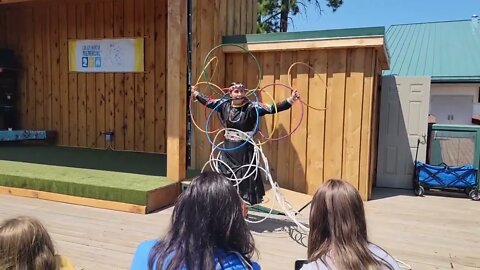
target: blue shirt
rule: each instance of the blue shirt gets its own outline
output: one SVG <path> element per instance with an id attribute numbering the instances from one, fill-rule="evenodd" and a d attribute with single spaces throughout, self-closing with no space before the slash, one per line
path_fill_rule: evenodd
<path id="1" fill-rule="evenodd" d="M 216 270 L 260 270 L 260 264 L 254 263 L 250 266 L 240 254 L 235 252 L 227 252 L 218 250 L 214 253 L 216 257 L 223 257 L 227 259 L 223 260 L 222 259 L 223 265 L 219 263 L 217 258 L 215 259 L 216 263 Z M 137 248 L 136 252 L 135 252 L 131 267 L 131 270 L 148 270 L 148 265 L 149 255 L 151 250 L 157 242 L 157 240 L 150 240 L 141 243 Z M 184 266 L 181 270 L 187 270 Z M 156 263 L 153 268 L 156 269 Z M 163 268 L 166 269 L 166 267 Z"/>

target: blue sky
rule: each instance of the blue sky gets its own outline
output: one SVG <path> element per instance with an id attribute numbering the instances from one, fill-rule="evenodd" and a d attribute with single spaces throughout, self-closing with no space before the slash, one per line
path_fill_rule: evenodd
<path id="1" fill-rule="evenodd" d="M 314 6 L 309 6 L 306 13 L 302 10 L 304 14 L 295 16 L 293 21 L 294 25 L 289 25 L 289 31 L 304 31 L 328 29 L 380 26 L 388 27 L 393 24 L 398 24 L 418 22 L 443 21 L 449 20 L 470 19 L 473 14 L 480 15 L 480 0 L 371 0 L 344 0 L 344 4 L 334 13 L 325 6 L 326 1 L 321 0 L 322 6 L 324 13 L 319 16 L 318 11 Z"/>

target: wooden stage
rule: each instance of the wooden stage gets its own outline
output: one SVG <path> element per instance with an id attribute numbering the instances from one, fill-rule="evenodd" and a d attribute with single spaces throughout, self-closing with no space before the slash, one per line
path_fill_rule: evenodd
<path id="1" fill-rule="evenodd" d="M 426 270 L 435 269 L 446 270 L 456 269 L 471 270 L 480 268 L 480 204 L 464 197 L 459 198 L 434 196 L 418 197 L 411 196 L 411 191 L 376 189 L 374 193 L 374 200 L 366 202 L 367 219 L 370 239 L 384 248 L 397 258 L 411 265 L 414 269 Z M 54 202 L 6 195 L 0 195 L 0 220 L 19 215 L 32 215 L 43 221 L 53 237 L 59 253 L 70 257 L 77 269 L 94 270 L 128 269 L 137 244 L 141 241 L 158 237 L 166 231 L 171 217 L 172 207 L 147 215 L 141 215 Z M 306 243 L 306 236 L 295 232 L 291 223 L 283 216 L 274 216 L 263 223 L 250 226 L 259 252 L 258 260 L 264 269 L 293 269 L 294 260 L 306 258 L 306 249 L 301 243 Z M 308 207 L 303 215 L 308 216 Z"/>
<path id="2" fill-rule="evenodd" d="M 26 197 L 30 197 L 67 203 L 134 213 L 146 214 L 172 204 L 181 190 L 179 184 L 166 178 L 166 156 L 157 154 L 126 152 L 115 151 L 38 145 L 8 145 L 1 145 L 0 160 L 0 193 Z M 265 201 L 260 205 L 254 206 L 252 210 L 268 213 L 272 207 L 272 213 L 277 214 L 283 213 L 283 209 L 278 204 L 270 187 L 266 185 L 266 192 Z M 294 209 L 300 209 L 311 200 L 311 196 L 282 189 L 282 193 Z M 199 171 L 187 171 L 190 177 L 198 175 Z M 183 186 L 188 185 L 189 181 L 184 181 Z"/>
<path id="3" fill-rule="evenodd" d="M 38 145 L 8 144 L 1 145 L 0 160 L 0 193 L 55 201 L 121 211 L 146 214 L 172 204 L 181 190 L 179 184 L 166 178 L 166 155 L 105 150 Z M 283 194 L 295 209 L 299 209 L 310 201 L 311 196 L 287 190 L 281 190 Z M 277 214 L 283 212 L 278 203 L 271 204 L 275 197 L 268 185 L 264 203 L 253 208 L 259 211 L 269 211 L 273 206 L 273 213 Z M 187 175 L 191 177 L 198 175 L 200 171 L 188 171 Z M 183 186 L 188 185 L 188 181 L 184 181 Z"/>
<path id="4" fill-rule="evenodd" d="M 11 144 L 1 144 L 0 149 L 0 193 L 26 197 L 30 197 L 81 205 L 143 214 L 151 212 L 170 205 L 174 202 L 180 192 L 180 186 L 178 182 L 166 178 L 166 155 L 145 153 L 78 148 L 37 145 Z M 188 171 L 189 176 L 197 175 L 197 171 Z"/>

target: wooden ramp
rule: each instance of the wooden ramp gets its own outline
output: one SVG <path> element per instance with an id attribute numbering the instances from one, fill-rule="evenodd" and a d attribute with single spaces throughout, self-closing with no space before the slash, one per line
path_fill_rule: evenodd
<path id="1" fill-rule="evenodd" d="M 269 212 L 273 209 L 272 214 L 284 214 L 284 211 L 279 203 L 276 201 L 274 191 L 268 184 L 266 187 L 266 195 L 264 196 L 264 200 L 261 204 L 253 206 L 252 209 L 253 210 L 264 212 Z M 297 211 L 305 207 L 312 200 L 312 196 L 294 191 L 282 188 L 280 188 L 280 192 L 285 200 L 287 202 Z"/>

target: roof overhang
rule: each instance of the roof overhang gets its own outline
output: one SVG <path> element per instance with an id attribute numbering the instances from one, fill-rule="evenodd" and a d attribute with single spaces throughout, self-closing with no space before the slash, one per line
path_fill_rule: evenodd
<path id="1" fill-rule="evenodd" d="M 431 82 L 434 83 L 480 83 L 480 76 L 469 76 L 471 77 L 459 76 L 443 77 L 437 76 L 432 76 L 431 78 Z"/>
<path id="2" fill-rule="evenodd" d="M 226 53 L 236 53 L 248 51 L 252 52 L 283 51 L 314 50 L 321 49 L 365 48 L 375 48 L 378 54 L 378 58 L 382 69 L 389 69 L 389 60 L 385 44 L 384 29 L 379 27 L 375 28 L 367 28 L 319 31 L 290 33 L 277 33 L 249 35 L 227 36 L 223 37 L 223 51 Z"/>

